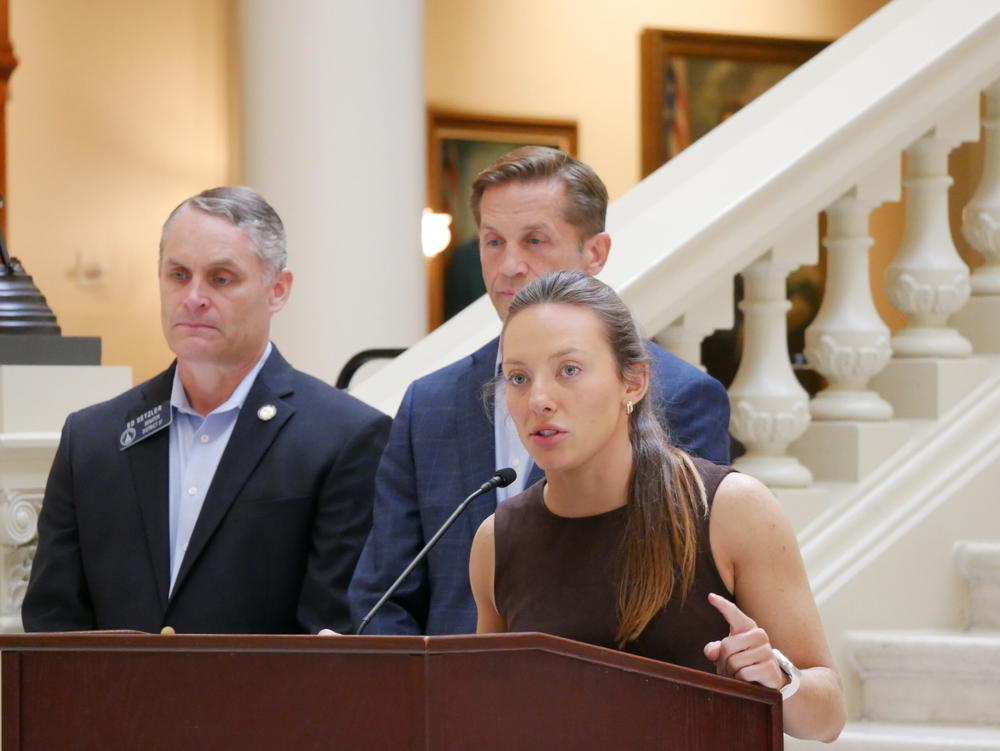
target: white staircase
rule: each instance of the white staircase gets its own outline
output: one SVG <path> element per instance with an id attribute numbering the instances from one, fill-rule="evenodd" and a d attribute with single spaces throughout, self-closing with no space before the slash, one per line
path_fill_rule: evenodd
<path id="1" fill-rule="evenodd" d="M 995 729 L 963 725 L 932 725 L 862 722 L 849 724 L 838 741 L 831 746 L 821 746 L 817 744 L 805 744 L 799 741 L 786 741 L 785 747 L 787 751 L 809 748 L 834 748 L 849 751 L 997 751 L 1000 747 L 1000 737 Z"/>
<path id="2" fill-rule="evenodd" d="M 955 546 L 955 558 L 968 583 L 967 629 L 858 631 L 848 632 L 845 642 L 862 683 L 862 719 L 849 724 L 833 747 L 846 750 L 925 751 L 975 751 L 1000 749 L 1000 542 L 963 542 Z M 822 745 L 789 739 L 785 747 L 793 751 L 818 748 Z"/>
<path id="3" fill-rule="evenodd" d="M 940 636 L 962 627 L 961 581 L 953 565 L 952 547 L 957 540 L 1000 535 L 1000 225 L 1000 3 L 994 0 L 895 0 L 616 201 L 608 212 L 613 251 L 602 277 L 619 290 L 645 328 L 678 354 L 696 362 L 701 339 L 716 328 L 730 328 L 733 279 L 744 277 L 744 330 L 741 366 L 729 391 L 733 409 L 731 431 L 749 450 L 736 465 L 771 485 L 793 519 L 833 653 L 843 675 L 851 718 L 864 718 L 839 743 L 857 748 L 893 748 L 909 730 L 871 723 L 936 722 L 915 731 L 917 747 L 990 748 L 992 729 L 948 728 L 975 720 L 1000 726 L 1000 716 L 978 712 L 1000 696 L 986 690 L 988 672 L 1000 673 L 992 635 Z M 409 381 L 467 353 L 498 332 L 498 321 L 484 298 L 356 388 L 355 394 L 392 413 Z M 792 269 L 817 260 L 819 214 L 827 216 L 827 273 L 822 308 L 806 334 L 806 358 L 830 385 L 811 400 L 794 379 L 785 349 L 785 277 Z M 870 214 L 881 202 L 905 202 L 906 230 L 885 280 L 876 280 L 908 323 L 892 334 L 873 307 L 869 274 Z M 950 226 L 948 154 L 960 143 L 985 139 L 981 185 L 964 208 L 961 227 Z M 951 238 L 960 231 L 987 262 L 970 275 Z M 878 673 L 878 662 L 905 648 L 912 672 Z M 972 653 L 966 673 L 936 673 L 932 681 L 919 678 L 940 661 L 957 669 L 961 654 Z M 887 635 L 915 627 L 935 630 L 923 635 Z M 1000 597 L 993 583 L 975 601 Z M 939 657 L 942 640 L 956 659 Z M 922 691 L 926 706 L 911 700 Z"/>
<path id="4" fill-rule="evenodd" d="M 937 638 L 930 633 L 887 641 L 886 632 L 923 628 L 946 634 L 963 627 L 963 584 L 952 559 L 955 541 L 1000 536 L 1000 188 L 1000 3 L 996 0 L 894 0 L 635 187 L 609 208 L 612 253 L 602 278 L 619 290 L 646 330 L 681 356 L 697 362 L 700 341 L 714 329 L 732 327 L 732 289 L 736 274 L 744 279 L 744 336 L 740 369 L 729 391 L 733 415 L 731 431 L 749 450 L 737 465 L 772 486 L 793 519 L 832 651 L 843 676 L 852 725 L 839 744 L 846 748 L 998 748 L 989 724 L 966 728 L 968 717 L 942 710 L 977 707 L 982 689 L 978 678 L 871 677 L 865 672 L 875 654 L 890 655 L 905 640 L 913 665 L 935 663 Z M 392 414 L 410 380 L 467 354 L 500 328 L 485 297 L 353 390 L 356 395 Z M 785 342 L 785 279 L 791 270 L 817 261 L 820 213 L 826 215 L 827 274 L 821 310 L 806 334 L 806 358 L 830 385 L 811 400 L 793 377 Z M 900 201 L 906 206 L 905 234 L 885 279 L 869 279 L 870 215 L 879 204 Z M 985 139 L 982 179 L 957 227 L 949 217 L 949 153 L 962 142 Z M 932 726 L 910 727 L 913 715 L 870 715 L 869 702 L 910 706 L 910 691 L 924 690 L 929 706 L 939 701 L 943 714 L 913 710 Z M 908 324 L 891 333 L 872 304 L 871 284 L 880 285 Z M 951 240 L 960 233 L 986 260 L 971 274 Z M 971 650 L 982 673 L 997 667 L 989 638 Z"/>

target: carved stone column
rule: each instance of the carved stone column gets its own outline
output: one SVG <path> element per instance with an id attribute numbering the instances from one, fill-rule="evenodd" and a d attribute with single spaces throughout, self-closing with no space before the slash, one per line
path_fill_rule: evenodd
<path id="1" fill-rule="evenodd" d="M 810 421 L 809 396 L 795 378 L 788 353 L 786 313 L 790 306 L 786 296 L 786 277 L 793 267 L 790 263 L 775 261 L 769 254 L 742 272 L 744 283 L 744 300 L 739 304 L 744 316 L 744 339 L 740 366 L 729 391 L 732 406 L 730 431 L 747 449 L 746 454 L 735 461 L 735 466 L 773 487 L 804 487 L 812 483 L 812 474 L 797 459 L 786 454 L 786 447 L 805 431 Z"/>
<path id="2" fill-rule="evenodd" d="M 909 174 L 904 183 L 907 188 L 906 221 L 904 238 L 897 256 L 887 271 L 887 293 L 892 304 L 909 318 L 908 324 L 892 340 L 893 355 L 904 358 L 925 357 L 965 358 L 972 353 L 971 343 L 954 329 L 947 326 L 948 318 L 966 304 L 970 294 L 969 270 L 958 254 L 951 237 L 948 216 L 948 190 L 953 181 L 947 171 L 948 154 L 959 141 L 941 137 L 935 128 L 908 148 Z"/>
<path id="3" fill-rule="evenodd" d="M 834 202 L 827 210 L 828 230 L 823 243 L 828 250 L 826 287 L 819 312 L 805 334 L 805 355 L 809 363 L 829 381 L 829 387 L 818 393 L 811 403 L 811 415 L 818 420 L 886 420 L 892 417 L 892 406 L 867 386 L 868 380 L 885 367 L 891 356 L 890 331 L 878 315 L 872 298 L 869 281 L 868 250 L 873 243 L 868 230 L 869 215 L 876 202 L 855 197 L 853 191 Z"/>

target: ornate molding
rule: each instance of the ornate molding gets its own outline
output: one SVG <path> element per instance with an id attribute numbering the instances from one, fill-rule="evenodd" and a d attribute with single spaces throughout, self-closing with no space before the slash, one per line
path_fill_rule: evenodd
<path id="1" fill-rule="evenodd" d="M 7 549 L 4 553 L 4 582 L 6 589 L 6 600 L 4 604 L 4 614 L 19 616 L 29 579 L 31 568 L 37 545 L 33 540 L 30 544 Z"/>
<path id="2" fill-rule="evenodd" d="M 42 493 L 38 491 L 20 491 L 2 490 L 0 494 L 0 544 L 7 546 L 19 546 L 27 543 L 34 539 L 37 533 L 37 523 L 42 497 Z"/>
<path id="3" fill-rule="evenodd" d="M 962 233 L 967 242 L 974 248 L 985 256 L 1000 257 L 1000 222 L 987 211 L 982 210 L 975 212 L 971 212 L 971 216 L 967 217 L 962 226 Z"/>
<path id="4" fill-rule="evenodd" d="M 869 378 L 882 370 L 891 358 L 892 352 L 888 337 L 881 334 L 869 344 L 858 346 L 839 344 L 833 335 L 823 334 L 819 339 L 817 346 L 805 348 L 804 353 L 806 358 L 819 372 L 835 381 L 859 382 L 866 383 Z"/>
<path id="5" fill-rule="evenodd" d="M 808 407 L 808 398 L 796 399 L 790 403 L 790 409 L 779 411 L 758 409 L 746 398 L 736 400 L 730 419 L 730 432 L 739 440 L 744 443 L 785 446 L 803 434 L 810 423 L 811 417 Z"/>
<path id="6" fill-rule="evenodd" d="M 3 596 L 1 616 L 18 618 L 29 578 L 32 563 L 37 545 L 37 524 L 43 493 L 40 489 L 24 491 L 4 489 L 0 493 L 0 578 Z"/>
<path id="7" fill-rule="evenodd" d="M 920 281 L 915 275 L 921 272 L 917 270 L 906 270 L 890 267 L 887 272 L 888 280 L 887 291 L 889 299 L 896 308 L 912 317 L 934 317 L 942 320 L 963 307 L 970 297 L 971 289 L 969 273 L 960 271 L 954 272 L 950 280 L 942 281 Z M 937 277 L 938 272 L 932 272 Z"/>

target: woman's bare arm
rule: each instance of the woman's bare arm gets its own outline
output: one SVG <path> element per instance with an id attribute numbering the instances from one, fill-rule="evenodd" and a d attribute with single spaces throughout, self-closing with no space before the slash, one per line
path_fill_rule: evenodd
<path id="1" fill-rule="evenodd" d="M 710 524 L 711 548 L 721 575 L 735 597 L 735 605 L 719 597 L 710 599 L 730 623 L 730 635 L 723 640 L 706 645 L 706 655 L 715 662 L 720 673 L 780 689 L 788 680 L 770 649 L 777 648 L 801 670 L 801 688 L 783 704 L 784 730 L 794 736 L 831 742 L 837 738 L 846 720 L 842 685 L 830 654 L 793 529 L 777 499 L 763 484 L 746 474 L 732 473 L 722 481 L 714 499 Z"/>
<path id="2" fill-rule="evenodd" d="M 471 585 L 477 609 L 477 633 L 507 632 L 506 623 L 497 611 L 494 594 L 495 554 L 494 525 L 494 516 L 490 515 L 480 526 L 474 538 L 470 554 L 469 571 Z"/>

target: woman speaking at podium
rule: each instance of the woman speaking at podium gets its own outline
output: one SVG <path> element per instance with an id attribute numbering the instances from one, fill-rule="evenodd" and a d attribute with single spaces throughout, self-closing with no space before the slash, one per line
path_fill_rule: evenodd
<path id="1" fill-rule="evenodd" d="M 502 503 L 477 531 L 470 558 L 470 576 L 477 606 L 479 632 L 538 631 L 708 671 L 782 690 L 785 733 L 832 742 L 843 728 L 845 713 L 841 683 L 828 649 L 792 527 L 771 492 L 754 478 L 688 455 L 671 444 L 650 400 L 650 360 L 631 314 L 613 290 L 593 277 L 576 272 L 558 272 L 533 281 L 515 296 L 501 336 L 502 378 L 509 412 L 532 459 L 546 472 L 544 480 Z"/>

